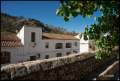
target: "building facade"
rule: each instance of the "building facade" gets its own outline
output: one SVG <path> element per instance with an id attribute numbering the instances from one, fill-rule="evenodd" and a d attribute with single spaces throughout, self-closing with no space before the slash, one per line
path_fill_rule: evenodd
<path id="1" fill-rule="evenodd" d="M 23 26 L 21 30 L 16 34 L 6 33 L 2 33 L 1 36 L 1 57 L 2 59 L 1 64 L 17 63 L 21 62 L 34 60 L 39 59 L 47 59 L 51 58 L 64 56 L 72 54 L 80 54 L 84 52 L 89 52 L 89 41 L 85 41 L 84 39 L 79 37 L 79 35 L 75 36 L 69 35 L 58 34 L 50 33 L 46 33 L 42 32 L 42 29 L 38 27 L 35 27 Z M 8 60 L 5 60 L 6 59 Z"/>

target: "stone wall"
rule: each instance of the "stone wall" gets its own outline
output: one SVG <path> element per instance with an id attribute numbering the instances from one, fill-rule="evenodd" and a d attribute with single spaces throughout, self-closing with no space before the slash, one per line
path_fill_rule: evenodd
<path id="1" fill-rule="evenodd" d="M 75 55 L 76 54 L 67 56 L 57 58 L 41 60 L 31 61 L 26 62 L 17 64 L 12 64 L 5 66 L 1 67 L 1 79 L 3 80 L 7 79 L 16 80 L 71 80 L 75 79 L 73 80 L 78 80 L 82 79 L 90 73 L 91 72 L 96 70 L 94 69 L 98 69 L 102 64 L 104 64 L 114 58 L 113 56 L 108 59 L 102 60 L 96 60 L 94 57 L 94 53 L 84 53 L 80 55 L 79 54 Z"/>

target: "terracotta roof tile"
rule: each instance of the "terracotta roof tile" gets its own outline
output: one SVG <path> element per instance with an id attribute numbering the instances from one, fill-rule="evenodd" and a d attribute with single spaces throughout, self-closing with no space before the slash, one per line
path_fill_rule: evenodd
<path id="1" fill-rule="evenodd" d="M 21 40 L 16 36 L 16 34 L 8 32 L 1 32 L 1 47 L 17 47 L 24 46 L 21 44 Z M 50 33 L 43 33 L 42 36 L 43 39 L 50 39 L 57 40 L 55 39 L 60 40 L 80 40 L 71 35 L 58 34 Z"/>
<path id="2" fill-rule="evenodd" d="M 16 36 L 16 34 L 8 32 L 1 32 L 1 47 L 17 47 L 24 46 L 21 44 L 21 40 Z"/>
<path id="3" fill-rule="evenodd" d="M 43 37 L 41 38 L 46 39 L 52 39 L 65 40 L 80 40 L 78 39 L 72 35 L 68 35 L 60 34 L 48 33 L 43 33 L 42 35 Z"/>

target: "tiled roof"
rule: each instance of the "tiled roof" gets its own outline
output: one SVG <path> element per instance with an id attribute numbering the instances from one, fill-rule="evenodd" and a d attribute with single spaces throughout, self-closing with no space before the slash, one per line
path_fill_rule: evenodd
<path id="1" fill-rule="evenodd" d="M 17 47 L 24 46 L 21 44 L 21 40 L 16 36 L 16 34 L 8 32 L 1 32 L 1 47 Z M 50 39 L 55 40 L 80 40 L 75 37 L 71 35 L 58 34 L 50 33 L 44 33 L 43 32 L 42 37 L 44 40 Z"/>
<path id="2" fill-rule="evenodd" d="M 68 35 L 60 34 L 48 33 L 43 33 L 42 37 L 43 36 L 42 38 L 45 39 L 52 39 L 65 40 L 80 40 L 72 35 Z"/>
<path id="3" fill-rule="evenodd" d="M 8 32 L 1 32 L 1 47 L 18 47 L 22 46 L 20 39 L 16 36 L 16 34 Z"/>

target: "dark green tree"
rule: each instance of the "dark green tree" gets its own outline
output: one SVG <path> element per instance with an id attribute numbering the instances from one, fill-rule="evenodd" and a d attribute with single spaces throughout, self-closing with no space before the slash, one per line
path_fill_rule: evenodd
<path id="1" fill-rule="evenodd" d="M 119 7 L 120 3 L 119 1 L 112 0 L 108 1 L 110 0 L 104 0 L 88 1 L 84 0 L 86 1 L 79 0 L 77 1 L 65 0 L 61 0 L 61 4 L 57 11 L 56 12 L 57 15 L 62 16 L 63 16 L 65 21 L 67 21 L 72 18 L 77 17 L 79 15 L 83 16 L 84 17 L 93 15 L 93 13 L 99 9 L 102 14 L 102 16 L 101 17 L 97 17 L 96 19 L 96 23 L 95 23 L 89 27 L 86 27 L 85 30 L 84 35 L 84 39 L 88 40 L 87 35 L 89 38 L 89 39 L 93 40 L 94 38 L 95 42 L 96 46 L 97 46 L 98 50 L 95 57 L 98 59 L 103 59 L 110 56 L 112 53 L 112 48 L 114 48 L 114 46 L 117 46 L 119 42 L 119 17 L 120 11 L 118 5 Z"/>

